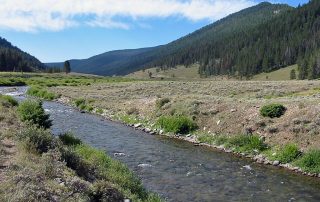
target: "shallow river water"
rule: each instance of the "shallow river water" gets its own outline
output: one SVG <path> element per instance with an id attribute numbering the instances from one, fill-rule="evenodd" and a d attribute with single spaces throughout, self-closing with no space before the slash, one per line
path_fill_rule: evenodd
<path id="1" fill-rule="evenodd" d="M 158 193 L 169 201 L 320 201 L 320 180 L 299 175 L 280 169 L 269 166 L 260 165 L 256 164 L 249 160 L 235 157 L 230 154 L 222 153 L 206 147 L 195 147 L 193 144 L 169 138 L 149 135 L 126 126 L 103 119 L 101 117 L 89 114 L 82 114 L 77 110 L 61 104 L 53 102 L 44 102 L 44 107 L 51 116 L 53 123 L 52 130 L 54 134 L 58 134 L 68 131 L 74 132 L 80 138 L 85 142 L 97 148 L 105 150 L 109 154 L 123 162 L 139 176 L 147 189 Z"/>

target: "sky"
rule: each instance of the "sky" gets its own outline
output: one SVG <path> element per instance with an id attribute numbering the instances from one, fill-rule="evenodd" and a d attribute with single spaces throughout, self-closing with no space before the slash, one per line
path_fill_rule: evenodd
<path id="1" fill-rule="evenodd" d="M 149 47 L 165 44 L 184 36 L 202 27 L 218 20 L 230 14 L 262 2 L 261 0 L 0 0 L 0 36 L 6 39 L 14 45 L 36 57 L 43 62 L 59 62 L 71 59 L 82 59 L 113 50 L 127 49 Z M 307 0 L 275 0 L 271 3 L 284 3 L 295 6 L 309 2 Z"/>

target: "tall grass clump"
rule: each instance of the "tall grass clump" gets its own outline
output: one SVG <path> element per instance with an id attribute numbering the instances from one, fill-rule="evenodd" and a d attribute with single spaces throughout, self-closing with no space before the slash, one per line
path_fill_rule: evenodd
<path id="1" fill-rule="evenodd" d="M 276 159 L 280 161 L 282 163 L 288 163 L 293 161 L 299 157 L 301 153 L 298 148 L 297 145 L 293 144 L 288 144 L 286 145 L 278 151 L 278 154 L 276 155 Z"/>
<path id="2" fill-rule="evenodd" d="M 170 102 L 170 99 L 168 98 L 160 98 L 162 99 L 158 99 L 156 102 L 156 107 L 159 109 L 165 105 L 166 104 Z"/>
<path id="3" fill-rule="evenodd" d="M 123 192 L 129 195 L 134 198 L 145 199 L 148 195 L 147 191 L 144 188 L 141 182 L 125 165 L 118 161 L 111 158 L 111 157 L 107 156 L 105 152 L 91 147 L 90 146 L 81 144 L 76 146 L 74 151 L 82 159 L 88 164 L 93 166 L 97 171 L 99 178 L 107 179 Z"/>
<path id="4" fill-rule="evenodd" d="M 236 150 L 240 152 L 254 152 L 255 150 L 260 151 L 262 151 L 266 149 L 267 147 L 265 143 L 259 137 L 255 135 L 239 135 L 237 136 L 236 136 L 229 138 L 228 143 L 227 143 L 229 147 L 234 147 L 235 149 Z"/>
<path id="5" fill-rule="evenodd" d="M 165 132 L 172 132 L 178 134 L 186 134 L 195 130 L 198 128 L 197 124 L 191 119 L 189 117 L 183 116 L 161 116 L 157 121 L 157 125 L 163 129 L 164 129 Z"/>
<path id="6" fill-rule="evenodd" d="M 306 153 L 298 160 L 297 160 L 295 164 L 302 168 L 302 170 L 306 171 L 307 172 L 316 173 L 320 173 L 320 151 L 319 149 L 315 149 Z"/>
<path id="7" fill-rule="evenodd" d="M 89 104 L 88 103 L 85 99 L 81 98 L 79 98 L 75 100 L 74 101 L 75 106 L 79 108 L 80 110 L 84 110 L 91 111 L 94 109 L 93 106 L 92 106 Z"/>
<path id="8" fill-rule="evenodd" d="M 282 114 L 283 116 L 286 110 L 286 107 L 282 106 L 284 105 L 278 104 L 270 104 L 268 105 L 263 106 L 260 110 L 260 114 L 264 117 L 274 118 L 278 118 L 282 116 Z"/>
<path id="9" fill-rule="evenodd" d="M 46 114 L 43 108 L 42 107 L 42 103 L 41 101 L 27 100 L 20 103 L 20 104 L 17 111 L 21 121 L 30 123 L 42 128 L 46 129 L 51 127 L 53 121 L 49 120 L 50 115 Z"/>
<path id="10" fill-rule="evenodd" d="M 82 141 L 78 138 L 73 135 L 74 134 L 69 133 L 66 133 L 59 135 L 59 139 L 61 140 L 64 145 L 71 146 L 82 144 Z"/>
<path id="11" fill-rule="evenodd" d="M 3 106 L 11 107 L 16 106 L 18 106 L 18 101 L 11 96 L 5 95 L 0 95 L 1 102 Z"/>
<path id="12" fill-rule="evenodd" d="M 53 100 L 59 97 L 59 96 L 53 93 L 48 91 L 42 87 L 36 86 L 32 86 L 28 89 L 27 93 L 28 95 L 40 98 L 47 100 Z"/>

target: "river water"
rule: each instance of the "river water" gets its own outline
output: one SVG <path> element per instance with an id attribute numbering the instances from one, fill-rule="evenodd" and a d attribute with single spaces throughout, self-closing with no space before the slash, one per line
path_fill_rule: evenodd
<path id="1" fill-rule="evenodd" d="M 170 201 L 287 201 L 320 201 L 320 180 L 299 175 L 277 168 L 256 164 L 247 159 L 240 158 L 205 147 L 196 147 L 190 143 L 164 137 L 156 136 L 152 136 L 140 131 L 137 131 L 129 127 L 103 119 L 101 117 L 89 114 L 82 114 L 77 110 L 61 104 L 53 102 L 44 102 L 44 108 L 50 114 L 53 121 L 52 131 L 55 134 L 71 131 L 85 142 L 97 148 L 104 150 L 115 158 L 123 162 L 141 178 L 143 183 L 148 190 L 159 193 L 164 198 Z M 21 94 L 25 89 L 19 88 L 20 93 L 10 93 L 13 95 Z"/>

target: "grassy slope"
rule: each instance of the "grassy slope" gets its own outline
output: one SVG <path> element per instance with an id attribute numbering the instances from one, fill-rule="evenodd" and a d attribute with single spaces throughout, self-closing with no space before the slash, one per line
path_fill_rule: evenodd
<path id="1" fill-rule="evenodd" d="M 199 79 L 200 77 L 198 70 L 199 66 L 195 64 L 188 68 L 187 68 L 183 66 L 178 66 L 175 68 L 164 71 L 161 71 L 157 72 L 157 68 L 151 68 L 144 71 L 138 71 L 128 75 L 126 76 L 130 78 L 145 79 L 149 78 L 149 74 L 147 73 L 151 72 L 153 77 L 157 78 L 184 79 Z M 281 81 L 290 80 L 290 72 L 293 68 L 297 71 L 297 65 L 293 65 L 268 73 L 263 73 L 255 75 L 251 80 L 256 81 Z M 218 80 L 223 78 L 226 79 L 226 77 L 217 76 L 213 76 L 206 79 L 210 80 L 210 79 L 214 80 L 218 79 Z M 234 78 L 231 79 L 234 80 Z"/>
<path id="2" fill-rule="evenodd" d="M 290 73 L 292 69 L 295 69 L 297 73 L 297 65 L 293 65 L 268 73 L 263 73 L 255 75 L 252 79 L 252 80 L 261 81 L 277 81 L 286 80 L 290 80 Z"/>
<path id="3" fill-rule="evenodd" d="M 153 77 L 158 78 L 166 78 L 175 79 L 173 78 L 180 79 L 199 79 L 200 77 L 198 73 L 198 65 L 191 65 L 193 66 L 187 68 L 183 66 L 178 66 L 175 68 L 170 69 L 165 71 L 161 71 L 157 72 L 157 68 L 151 68 L 144 71 L 141 70 L 127 75 L 127 77 L 141 79 L 145 79 L 149 78 L 149 72 L 151 72 Z"/>

